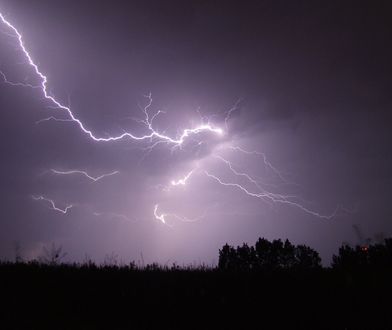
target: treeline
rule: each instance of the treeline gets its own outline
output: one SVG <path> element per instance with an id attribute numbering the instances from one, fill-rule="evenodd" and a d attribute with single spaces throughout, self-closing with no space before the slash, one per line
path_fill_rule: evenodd
<path id="1" fill-rule="evenodd" d="M 242 271 L 265 270 L 313 270 L 322 268 L 321 263 L 321 259 L 318 252 L 306 245 L 294 245 L 288 240 L 283 241 L 279 239 L 271 241 L 264 238 L 259 238 L 253 247 L 245 243 L 241 246 L 234 247 L 226 244 L 219 251 L 219 259 L 218 268 L 221 270 L 238 270 Z M 379 269 L 392 268 L 392 238 L 388 238 L 381 243 L 370 245 L 358 245 L 354 247 L 344 244 L 339 249 L 338 255 L 333 255 L 332 269 L 352 270 L 361 269 Z"/>
<path id="2" fill-rule="evenodd" d="M 105 256 L 104 262 L 100 265 L 95 264 L 89 257 L 83 263 L 63 263 L 66 255 L 61 246 L 57 246 L 53 243 L 50 247 L 44 247 L 41 256 L 26 263 L 20 253 L 20 249 L 16 249 L 15 264 L 22 264 L 56 266 L 60 265 L 73 267 L 106 268 L 126 268 L 132 270 L 160 271 L 197 270 L 244 271 L 311 270 L 322 269 L 321 258 L 317 251 L 304 244 L 294 245 L 288 239 L 284 241 L 277 239 L 270 241 L 264 238 L 259 238 L 253 247 L 245 243 L 236 247 L 226 244 L 219 250 L 219 259 L 217 267 L 204 264 L 197 265 L 181 266 L 176 263 L 162 266 L 157 263 L 145 264 L 136 263 L 132 261 L 128 264 L 120 263 L 117 255 L 113 254 Z M 330 268 L 337 270 L 376 269 L 392 268 L 392 238 L 386 238 L 381 243 L 351 246 L 345 243 L 338 249 L 338 254 L 332 256 L 332 263 Z M 0 262 L 0 264 L 10 264 L 10 262 Z"/>
<path id="3" fill-rule="evenodd" d="M 218 268 L 224 270 L 265 270 L 288 269 L 315 269 L 321 267 L 321 259 L 317 251 L 305 245 L 294 245 L 287 239 L 283 242 L 279 239 L 271 242 L 264 238 L 259 238 L 254 247 L 244 244 L 235 248 L 226 244 L 219 252 L 219 261 Z"/>
<path id="4" fill-rule="evenodd" d="M 392 329 L 391 299 L 392 295 L 392 237 L 378 244 L 357 246 L 343 245 L 335 256 L 331 267 L 322 267 L 319 253 L 306 245 L 295 245 L 287 240 L 268 240 L 260 237 L 253 246 L 245 244 L 235 247 L 225 244 L 219 251 L 219 261 L 217 267 L 201 265 L 193 266 L 123 263 L 119 262 L 116 254 L 109 255 L 102 264 L 97 264 L 88 259 L 81 263 L 64 263 L 66 253 L 59 247 L 53 245 L 44 250 L 42 257 L 34 261 L 24 262 L 21 255 L 17 255 L 16 262 L 0 262 L 0 289 L 3 306 L 0 310 L 0 329 L 158 329 L 162 328 L 199 329 L 209 328 L 226 329 L 268 328 L 301 329 Z"/>
<path id="5" fill-rule="evenodd" d="M 224 271 L 259 271 L 296 270 L 307 271 L 325 269 L 321 263 L 321 259 L 317 251 L 306 245 L 294 245 L 288 239 L 284 241 L 277 239 L 270 241 L 264 238 L 259 238 L 253 247 L 245 243 L 239 246 L 234 247 L 226 243 L 219 251 L 219 259 L 217 267 L 210 266 L 205 264 L 196 265 L 179 265 L 175 262 L 171 265 L 161 265 L 157 263 L 148 264 L 131 262 L 127 263 L 119 262 L 117 255 L 113 254 L 105 256 L 104 263 L 98 264 L 88 258 L 82 263 L 64 263 L 64 259 L 67 255 L 60 246 L 53 244 L 49 247 L 44 247 L 41 256 L 34 260 L 25 262 L 18 249 L 15 258 L 15 264 L 20 265 L 51 266 L 63 266 L 81 268 L 119 268 L 131 270 L 158 271 L 177 271 L 184 270 L 189 271 L 196 270 L 211 271 L 215 270 Z M 339 249 L 337 255 L 333 255 L 331 267 L 326 267 L 336 270 L 379 269 L 392 268 L 392 238 L 388 238 L 379 243 L 353 246 L 344 243 Z M 0 261 L 1 265 L 13 263 Z"/>
<path id="6" fill-rule="evenodd" d="M 370 245 L 359 245 L 352 247 L 348 245 L 344 245 L 339 248 L 338 255 L 333 255 L 332 268 L 337 269 L 377 269 L 392 268 L 392 238 L 387 238 L 381 243 Z"/>

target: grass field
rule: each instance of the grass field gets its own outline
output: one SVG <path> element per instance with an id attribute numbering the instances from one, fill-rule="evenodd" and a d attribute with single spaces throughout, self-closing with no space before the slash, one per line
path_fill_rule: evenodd
<path id="1" fill-rule="evenodd" d="M 262 271 L 226 271 L 202 267 L 198 268 L 160 267 L 154 264 L 138 269 L 134 264 L 118 266 L 98 266 L 92 263 L 48 265 L 35 262 L 27 263 L 4 263 L 0 264 L 1 319 L 0 329 L 127 329 L 158 328 L 205 329 L 209 328 L 222 329 L 234 327 L 240 329 L 302 328 L 349 329 L 392 329 L 391 315 L 392 271 L 387 269 L 379 270 L 368 269 L 354 272 L 321 268 L 317 270 L 299 271 L 290 270 Z"/>

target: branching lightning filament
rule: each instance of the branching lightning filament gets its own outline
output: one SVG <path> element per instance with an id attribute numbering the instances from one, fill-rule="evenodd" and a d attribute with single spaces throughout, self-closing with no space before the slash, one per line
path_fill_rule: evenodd
<path id="1" fill-rule="evenodd" d="M 196 140 L 196 136 L 201 133 L 208 133 L 219 137 L 227 133 L 229 127 L 228 122 L 234 112 L 240 109 L 241 98 L 227 113 L 224 122 L 226 130 L 212 124 L 202 116 L 200 124 L 191 128 L 186 128 L 180 131 L 174 137 L 154 128 L 154 120 L 165 111 L 151 112 L 152 100 L 151 93 L 146 95 L 147 103 L 141 110 L 143 114 L 143 119 L 134 119 L 137 123 L 142 125 L 147 133 L 139 135 L 126 131 L 118 135 L 111 135 L 104 137 L 97 135 L 83 123 L 71 109 L 70 105 L 63 104 L 48 91 L 48 78 L 40 69 L 25 45 L 23 37 L 16 27 L 12 24 L 0 12 L 0 20 L 7 28 L 6 35 L 12 35 L 17 40 L 18 46 L 28 64 L 33 70 L 39 81 L 37 85 L 9 80 L 5 74 L 0 71 L 0 76 L 6 84 L 18 87 L 26 87 L 40 90 L 45 100 L 49 103 L 51 108 L 61 111 L 65 118 L 53 116 L 39 120 L 37 124 L 50 121 L 65 122 L 74 122 L 83 134 L 95 142 L 108 142 L 124 140 L 142 141 L 147 143 L 142 146 L 148 155 L 155 147 L 162 144 L 170 145 L 172 151 L 183 146 L 187 140 L 194 141 L 199 148 L 203 143 Z M 264 184 L 245 171 L 238 171 L 229 160 L 220 156 L 213 156 L 226 165 L 234 179 L 241 178 L 247 182 L 246 186 L 239 183 L 235 180 L 224 181 L 220 176 L 213 174 L 205 169 L 199 171 L 222 186 L 236 188 L 248 196 L 266 201 L 272 204 L 277 203 L 289 205 L 298 208 L 311 215 L 325 219 L 330 219 L 336 215 L 337 209 L 332 215 L 324 215 L 310 209 L 301 204 L 297 196 L 274 193 L 266 189 Z M 293 184 L 286 179 L 279 170 L 270 163 L 264 154 L 256 151 L 249 151 L 237 146 L 231 146 L 227 148 L 246 155 L 256 155 L 261 156 L 264 165 L 273 175 L 274 179 L 279 179 L 281 183 L 289 185 Z M 92 175 L 82 170 L 73 170 L 63 171 L 51 168 L 51 172 L 57 175 L 81 175 L 94 182 L 119 173 L 119 170 L 97 176 Z M 54 201 L 42 196 L 33 196 L 34 200 L 48 202 L 53 210 L 66 214 L 74 205 L 69 205 L 62 209 L 57 207 Z M 153 214 L 156 219 L 167 225 L 167 217 L 171 216 L 183 220 L 189 220 L 174 214 L 158 213 L 158 204 L 154 204 Z M 171 186 L 185 186 L 195 172 L 195 168 L 179 179 L 169 181 Z M 248 188 L 249 184 L 253 186 L 257 192 Z"/>
<path id="2" fill-rule="evenodd" d="M 78 170 L 62 171 L 54 169 L 51 169 L 51 172 L 55 174 L 62 175 L 70 175 L 77 174 L 82 175 L 95 182 L 96 182 L 106 177 L 112 176 L 119 173 L 119 171 L 114 171 L 109 173 L 103 174 L 99 176 L 95 177 L 89 174 L 85 171 Z"/>
<path id="3" fill-rule="evenodd" d="M 40 201 L 44 201 L 50 204 L 50 209 L 57 211 L 61 213 L 65 214 L 69 211 L 68 210 L 75 206 L 72 204 L 68 205 L 63 209 L 60 208 L 56 206 L 55 202 L 51 199 L 47 198 L 43 196 L 32 196 L 33 200 Z"/>
<path id="4" fill-rule="evenodd" d="M 171 183 L 172 186 L 186 185 L 186 184 L 188 180 L 191 176 L 193 174 L 194 170 L 191 170 L 188 174 L 181 179 L 177 180 L 176 182 L 176 180 L 172 180 Z"/>
<path id="5" fill-rule="evenodd" d="M 155 139 L 176 146 L 181 146 L 190 135 L 195 135 L 204 132 L 209 132 L 218 135 L 223 135 L 223 130 L 208 123 L 199 125 L 194 128 L 188 128 L 183 130 L 181 134 L 174 138 L 156 131 L 152 126 L 154 120 L 161 112 L 159 111 L 151 116 L 148 111 L 152 101 L 151 94 L 147 96 L 150 99 L 148 105 L 144 108 L 145 120 L 140 121 L 145 125 L 149 132 L 148 134 L 139 136 L 129 132 L 125 132 L 119 135 L 106 137 L 100 137 L 95 135 L 91 130 L 87 129 L 84 123 L 75 116 L 70 107 L 63 104 L 48 92 L 48 79 L 46 75 L 41 72 L 38 66 L 33 60 L 24 43 L 23 38 L 19 31 L 0 13 L 0 19 L 15 35 L 19 43 L 19 46 L 25 57 L 28 63 L 34 70 L 41 82 L 39 86 L 45 99 L 51 102 L 56 108 L 63 110 L 67 113 L 69 120 L 75 122 L 83 132 L 93 140 L 99 142 L 107 142 L 121 140 L 125 138 L 129 138 L 133 140 L 141 141 Z M 7 80 L 7 78 L 3 72 L 0 72 L 5 82 L 14 86 L 20 86 L 36 88 L 38 87 L 22 83 L 14 83 Z"/>

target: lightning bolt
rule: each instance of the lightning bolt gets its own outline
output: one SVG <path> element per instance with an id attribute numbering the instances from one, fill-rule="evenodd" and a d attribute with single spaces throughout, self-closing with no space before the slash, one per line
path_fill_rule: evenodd
<path id="1" fill-rule="evenodd" d="M 70 119 L 63 119 L 57 118 L 53 116 L 49 116 L 51 117 L 44 118 L 39 120 L 34 123 L 39 124 L 40 124 L 40 123 L 53 120 L 53 121 L 62 122 L 72 122 L 72 120 Z"/>
<path id="2" fill-rule="evenodd" d="M 65 207 L 64 209 L 58 208 L 53 200 L 45 197 L 43 196 L 32 196 L 33 200 L 38 201 L 44 201 L 49 203 L 50 205 L 50 209 L 57 211 L 63 214 L 65 214 L 69 211 L 68 210 L 75 206 L 72 204 L 71 204 Z"/>
<path id="3" fill-rule="evenodd" d="M 115 171 L 101 175 L 96 177 L 92 176 L 86 172 L 84 171 L 79 170 L 61 171 L 55 169 L 51 169 L 51 172 L 55 174 L 62 175 L 69 175 L 78 174 L 82 175 L 95 182 L 96 182 L 106 177 L 111 176 L 112 176 L 119 173 L 119 171 Z"/>
<path id="4" fill-rule="evenodd" d="M 2 71 L 0 71 L 0 75 L 3 79 L 4 83 L 5 83 L 12 86 L 17 87 L 26 87 L 34 89 L 37 89 L 41 87 L 37 85 L 32 85 L 27 83 L 15 82 L 9 81 L 6 76 Z"/>
<path id="5" fill-rule="evenodd" d="M 167 221 L 167 217 L 175 218 L 176 219 L 185 222 L 195 222 L 202 219 L 206 217 L 207 213 L 207 211 L 206 211 L 201 215 L 194 218 L 189 218 L 181 216 L 177 214 L 171 213 L 163 213 L 159 215 L 158 213 L 158 209 L 159 205 L 157 203 L 154 207 L 154 211 L 153 211 L 155 219 L 156 219 L 162 222 L 163 224 L 168 225 L 171 227 L 168 223 Z"/>
<path id="6" fill-rule="evenodd" d="M 174 138 L 156 131 L 152 126 L 153 120 L 158 116 L 160 112 L 158 112 L 151 116 L 148 111 L 152 101 L 151 95 L 149 95 L 150 102 L 147 107 L 144 108 L 145 118 L 143 122 L 149 131 L 149 133 L 145 135 L 137 136 L 129 132 L 125 132 L 117 136 L 101 137 L 96 136 L 92 131 L 86 128 L 85 124 L 75 116 L 70 107 L 64 105 L 48 92 L 48 86 L 47 88 L 48 79 L 46 75 L 41 72 L 37 64 L 33 60 L 23 41 L 23 37 L 14 25 L 12 25 L 0 12 L 0 18 L 3 24 L 13 31 L 18 40 L 19 46 L 27 60 L 28 64 L 34 69 L 34 71 L 39 78 L 41 82 L 39 86 L 45 99 L 51 102 L 57 108 L 65 111 L 68 115 L 69 119 L 77 124 L 83 133 L 96 142 L 104 142 L 117 141 L 126 138 L 139 141 L 150 140 L 154 138 L 180 147 L 190 135 L 195 135 L 204 132 L 210 132 L 219 135 L 223 135 L 223 130 L 210 124 L 202 124 L 194 128 L 190 128 L 184 129 L 180 135 Z M 21 83 L 10 83 L 7 79 L 3 72 L 2 74 L 4 80 L 13 86 L 38 87 Z"/>
<path id="7" fill-rule="evenodd" d="M 48 92 L 48 78 L 40 69 L 33 59 L 25 45 L 23 37 L 16 27 L 12 24 L 0 12 L 0 21 L 10 30 L 17 41 L 20 49 L 27 61 L 28 65 L 32 68 L 39 80 L 39 84 L 36 85 L 8 80 L 5 74 L 0 71 L 0 74 L 5 84 L 18 87 L 27 87 L 37 89 L 41 91 L 44 98 L 50 103 L 50 107 L 62 111 L 67 115 L 67 119 L 61 119 L 51 116 L 40 120 L 36 123 L 40 123 L 53 120 L 53 121 L 74 122 L 78 127 L 87 137 L 96 142 L 111 142 L 126 139 L 137 141 L 145 141 L 151 143 L 146 150 L 150 152 L 157 146 L 161 144 L 166 144 L 170 145 L 174 148 L 181 147 L 186 140 L 203 132 L 210 133 L 221 137 L 225 132 L 222 128 L 216 126 L 210 123 L 209 119 L 205 122 L 203 116 L 200 123 L 197 127 L 183 129 L 173 137 L 158 131 L 153 127 L 154 121 L 164 111 L 151 112 L 152 100 L 151 93 L 145 96 L 148 100 L 147 105 L 141 109 L 145 119 L 135 119 L 137 123 L 142 124 L 146 129 L 147 133 L 144 135 L 136 135 L 125 130 L 122 134 L 107 137 L 97 136 L 72 112 L 71 107 L 63 104 Z M 325 219 L 330 219 L 335 215 L 337 210 L 331 215 L 324 215 L 307 208 L 293 199 L 297 196 L 284 195 L 273 193 L 263 188 L 261 184 L 249 174 L 236 170 L 230 161 L 220 156 L 218 158 L 227 165 L 232 174 L 236 177 L 240 177 L 244 178 L 258 189 L 258 192 L 252 192 L 241 184 L 234 182 L 227 182 L 205 170 L 204 172 L 206 176 L 214 180 L 223 186 L 236 188 L 251 197 L 274 203 L 286 204 L 298 208 L 307 213 L 314 216 Z M 254 151 L 248 151 L 242 148 L 231 146 L 230 149 L 249 155 L 257 155 L 262 157 L 265 166 L 271 170 L 281 181 L 288 184 L 293 184 L 286 180 L 282 174 L 269 162 L 264 154 Z M 80 174 L 95 182 L 105 177 L 118 173 L 117 171 L 96 177 L 89 175 L 87 172 L 78 170 L 68 171 L 60 171 L 52 169 L 53 173 L 63 175 Z M 65 214 L 73 205 L 68 205 L 65 209 L 57 208 L 53 200 L 41 196 L 33 197 L 34 200 L 41 200 L 50 203 L 52 209 Z M 153 213 L 155 218 L 165 224 L 168 216 L 174 216 L 180 219 L 186 219 L 173 214 L 158 213 L 158 204 L 155 204 Z M 186 176 L 181 179 L 171 181 L 172 186 L 185 185 L 194 172 L 192 169 Z M 228 122 L 233 112 L 238 110 L 240 99 L 226 114 L 224 121 L 227 132 L 228 130 Z"/>
<path id="8" fill-rule="evenodd" d="M 171 181 L 171 185 L 173 186 L 186 185 L 187 180 L 189 179 L 194 172 L 194 169 L 192 170 L 186 175 L 181 179 L 177 180 L 178 181 L 173 180 Z"/>
<path id="9" fill-rule="evenodd" d="M 242 148 L 238 146 L 229 146 L 226 148 L 236 151 L 249 155 L 256 155 L 262 157 L 263 161 L 265 167 L 270 169 L 280 180 L 286 184 L 296 184 L 285 179 L 281 172 L 268 161 L 266 155 L 263 153 L 256 151 L 249 151 Z"/>
<path id="10" fill-rule="evenodd" d="M 158 209 L 159 205 L 157 204 L 155 204 L 153 214 L 154 212 L 154 217 L 158 220 L 162 222 L 164 224 L 166 224 L 166 219 L 164 218 L 168 215 L 163 213 L 160 216 L 158 213 Z"/>
<path id="11" fill-rule="evenodd" d="M 203 171 L 208 177 L 213 179 L 221 185 L 228 187 L 233 187 L 239 189 L 247 195 L 251 197 L 257 198 L 265 201 L 266 199 L 274 203 L 284 204 L 296 207 L 309 214 L 323 219 L 331 219 L 336 216 L 338 209 L 337 207 L 332 214 L 328 215 L 324 215 L 309 209 L 299 203 L 295 202 L 291 200 L 287 197 L 283 195 L 276 194 L 268 192 L 256 193 L 250 191 L 242 185 L 237 183 L 230 182 L 226 182 L 221 179 L 215 175 L 211 174 L 207 171 Z"/>
<path id="12" fill-rule="evenodd" d="M 222 161 L 223 162 L 227 165 L 232 173 L 237 176 L 241 176 L 244 177 L 258 188 L 259 190 L 264 191 L 265 191 L 260 185 L 258 181 L 253 178 L 248 174 L 243 172 L 240 172 L 235 169 L 230 161 L 218 155 L 214 155 L 214 159 L 215 158 Z"/>
<path id="13" fill-rule="evenodd" d="M 240 172 L 234 168 L 233 164 L 228 160 L 218 155 L 214 155 L 213 157 L 221 161 L 227 165 L 230 170 L 234 175 L 239 177 L 243 177 L 250 182 L 259 189 L 262 193 L 267 195 L 270 194 L 274 195 L 276 197 L 284 199 L 291 198 L 301 199 L 298 196 L 294 195 L 285 195 L 273 193 L 270 192 L 261 186 L 261 183 L 250 175 L 245 172 Z M 269 186 L 272 184 L 264 184 L 263 185 Z"/>
<path id="14" fill-rule="evenodd" d="M 226 130 L 230 129 L 228 127 L 228 122 L 233 112 L 238 110 L 239 109 L 239 105 L 242 101 L 242 99 L 238 99 L 236 103 L 226 112 L 226 116 L 224 120 L 226 129 Z"/>

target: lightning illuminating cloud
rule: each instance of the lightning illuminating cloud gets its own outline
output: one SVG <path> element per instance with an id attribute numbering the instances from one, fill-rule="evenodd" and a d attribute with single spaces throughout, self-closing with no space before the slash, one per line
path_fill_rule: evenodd
<path id="1" fill-rule="evenodd" d="M 135 119 L 137 123 L 142 124 L 148 133 L 144 135 L 136 135 L 130 132 L 123 132 L 123 134 L 106 137 L 97 136 L 72 112 L 71 107 L 63 104 L 48 92 L 48 78 L 40 69 L 33 59 L 26 47 L 22 36 L 15 26 L 10 23 L 0 12 L 0 20 L 7 27 L 18 42 L 19 48 L 39 79 L 38 85 L 21 82 L 15 82 L 8 80 L 5 74 L 0 71 L 0 76 L 7 85 L 39 89 L 52 108 L 62 110 L 66 117 L 61 119 L 53 116 L 39 120 L 36 124 L 48 121 L 74 122 L 84 134 L 94 141 L 99 142 L 108 142 L 126 139 L 148 142 L 147 154 L 160 144 L 168 144 L 174 148 L 182 146 L 187 139 L 204 132 L 222 136 L 225 132 L 222 128 L 212 125 L 209 119 L 206 123 L 203 116 L 201 119 L 201 124 L 195 127 L 184 129 L 174 137 L 165 134 L 154 129 L 153 124 L 155 119 L 164 112 L 160 110 L 154 113 L 150 113 L 152 102 L 151 94 L 145 95 L 148 100 L 146 107 L 141 108 L 145 119 Z M 236 188 L 251 197 L 256 198 L 272 203 L 286 204 L 298 208 L 307 213 L 320 218 L 331 219 L 336 213 L 329 215 L 324 215 L 309 209 L 298 202 L 295 196 L 273 193 L 267 190 L 264 185 L 247 173 L 238 171 L 230 161 L 220 156 L 214 156 L 219 160 L 226 164 L 234 178 L 243 178 L 257 189 L 256 193 L 245 186 L 231 180 L 227 182 L 215 175 L 205 170 L 204 174 L 223 186 Z M 252 151 L 248 151 L 240 147 L 230 146 L 229 149 L 249 155 L 254 154 L 262 157 L 264 166 L 274 173 L 275 177 L 279 178 L 284 184 L 292 184 L 268 161 L 263 153 Z M 55 169 L 50 170 L 56 175 L 82 175 L 95 182 L 118 173 L 117 171 L 96 176 L 92 176 L 85 171 L 79 170 L 60 171 Z M 57 207 L 54 201 L 42 196 L 33 196 L 34 200 L 48 202 L 53 210 L 66 214 L 73 205 L 69 205 L 62 209 Z M 158 204 L 155 204 L 153 213 L 156 219 L 167 225 L 167 217 L 172 216 L 182 220 L 186 219 L 174 214 L 158 213 Z M 172 186 L 186 185 L 188 180 L 194 174 L 195 168 L 180 179 L 171 181 Z M 234 106 L 227 112 L 224 121 L 227 132 L 228 130 L 228 122 L 233 112 L 239 109 L 239 99 Z M 94 215 L 101 215 L 100 212 Z M 201 142 L 196 145 L 200 146 Z"/>
<path id="2" fill-rule="evenodd" d="M 187 138 L 191 135 L 198 134 L 202 132 L 210 132 L 219 135 L 223 135 L 223 131 L 220 127 L 215 127 L 210 124 L 202 124 L 194 128 L 190 128 L 184 129 L 180 135 L 174 138 L 154 130 L 152 126 L 153 121 L 160 112 L 155 113 L 154 115 L 150 116 L 148 110 L 151 103 L 146 107 L 144 108 L 145 118 L 143 122 L 150 133 L 145 135 L 137 136 L 129 132 L 125 132 L 117 136 L 101 137 L 96 136 L 91 130 L 87 129 L 85 125 L 75 116 L 70 107 L 64 105 L 53 96 L 49 94 L 47 85 L 48 81 L 47 76 L 41 72 L 37 64 L 33 60 L 29 52 L 25 46 L 22 36 L 15 26 L 13 25 L 0 13 L 0 18 L 3 24 L 5 24 L 14 33 L 18 40 L 19 46 L 26 58 L 28 63 L 34 70 L 41 82 L 39 86 L 43 94 L 44 98 L 51 102 L 56 107 L 66 112 L 70 120 L 76 123 L 82 131 L 93 140 L 99 142 L 107 142 L 121 140 L 125 138 L 141 141 L 146 140 L 157 139 L 175 145 L 182 145 Z M 10 84 L 13 86 L 20 86 L 37 88 L 37 86 L 21 83 L 13 83 L 8 81 L 3 72 L 1 74 L 5 82 Z"/>

